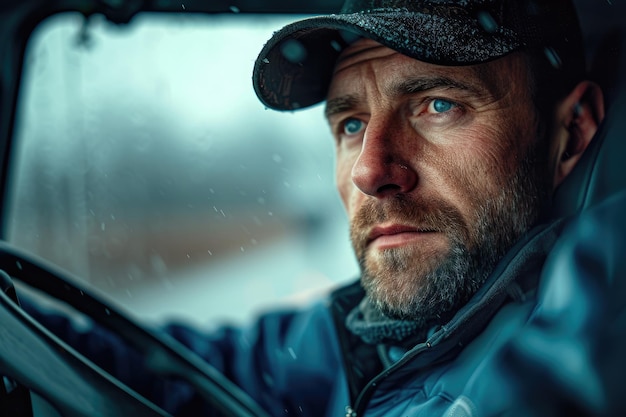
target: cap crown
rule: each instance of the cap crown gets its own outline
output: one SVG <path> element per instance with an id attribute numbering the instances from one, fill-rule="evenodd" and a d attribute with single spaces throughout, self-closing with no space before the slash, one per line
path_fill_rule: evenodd
<path id="1" fill-rule="evenodd" d="M 339 14 L 306 19 L 289 25 L 277 32 L 262 50 L 255 66 L 253 81 L 258 97 L 269 107 L 280 110 L 292 110 L 316 104 L 324 99 L 335 61 L 343 48 L 357 37 L 367 37 L 412 58 L 437 65 L 471 65 L 495 59 L 522 48 L 542 49 L 554 65 L 576 70 L 584 67 L 582 40 L 577 17 L 571 0 L 346 0 Z M 295 45 L 299 51 L 297 60 L 283 52 Z"/>

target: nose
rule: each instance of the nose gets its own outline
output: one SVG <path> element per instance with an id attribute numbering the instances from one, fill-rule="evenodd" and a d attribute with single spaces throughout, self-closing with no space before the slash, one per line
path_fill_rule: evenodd
<path id="1" fill-rule="evenodd" d="M 367 126 L 363 140 L 361 152 L 352 168 L 352 182 L 364 193 L 379 198 L 408 192 L 414 189 L 418 182 L 418 175 L 411 161 L 415 149 L 411 150 L 408 141 L 413 139 L 408 136 L 409 132 L 405 132 L 394 123 L 379 123 L 372 118 Z"/>

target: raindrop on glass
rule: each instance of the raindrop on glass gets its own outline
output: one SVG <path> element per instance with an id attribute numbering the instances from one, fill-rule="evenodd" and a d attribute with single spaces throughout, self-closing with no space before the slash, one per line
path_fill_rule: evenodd
<path id="1" fill-rule="evenodd" d="M 298 41 L 294 39 L 291 39 L 284 42 L 281 46 L 281 52 L 286 60 L 292 63 L 300 63 L 305 60 L 307 56 L 307 52 L 305 47 Z"/>
<path id="2" fill-rule="evenodd" d="M 490 13 L 485 11 L 482 11 L 478 13 L 478 19 L 480 24 L 484 30 L 490 33 L 494 33 L 497 29 L 498 25 L 491 14 Z"/>
<path id="3" fill-rule="evenodd" d="M 342 48 L 340 44 L 336 40 L 332 40 L 331 43 L 330 42 L 332 48 L 339 52 L 340 50 L 341 52 Z"/>
<path id="4" fill-rule="evenodd" d="M 560 57 L 556 51 L 551 47 L 547 47 L 543 50 L 550 63 L 554 68 L 561 68 L 562 62 Z"/>
<path id="5" fill-rule="evenodd" d="M 289 346 L 288 351 L 290 355 L 293 359 L 297 359 L 297 357 L 295 353 L 295 352 L 291 346 L 290 348 Z"/>

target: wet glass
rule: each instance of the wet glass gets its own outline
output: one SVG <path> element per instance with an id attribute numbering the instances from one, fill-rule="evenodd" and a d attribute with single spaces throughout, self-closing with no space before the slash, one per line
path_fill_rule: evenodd
<path id="1" fill-rule="evenodd" d="M 204 323 L 215 318 L 246 319 L 259 310 L 283 302 L 302 301 L 309 294 L 332 287 L 355 277 L 357 268 L 348 240 L 347 222 L 334 187 L 334 146 L 320 106 L 296 113 L 280 113 L 263 108 L 254 95 L 250 78 L 256 55 L 273 31 L 300 16 L 192 15 L 141 14 L 128 25 L 119 26 L 97 17 L 86 22 L 79 14 L 64 14 L 47 19 L 33 35 L 26 55 L 12 165 L 9 228 L 9 241 L 70 271 L 125 310 L 149 321 L 178 317 Z"/>

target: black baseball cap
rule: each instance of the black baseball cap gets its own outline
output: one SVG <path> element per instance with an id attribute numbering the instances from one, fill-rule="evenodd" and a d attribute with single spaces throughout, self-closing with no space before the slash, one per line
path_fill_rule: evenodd
<path id="1" fill-rule="evenodd" d="M 554 66 L 579 70 L 584 67 L 584 51 L 578 18 L 571 0 L 346 0 L 340 13 L 309 18 L 288 25 L 276 32 L 263 48 L 254 64 L 253 85 L 258 98 L 266 107 L 278 110 L 294 110 L 311 106 L 324 100 L 332 75 L 335 63 L 342 50 L 357 39 L 363 37 L 372 39 L 403 54 L 421 61 L 442 65 L 470 65 L 489 61 L 524 48 L 539 48 Z"/>

